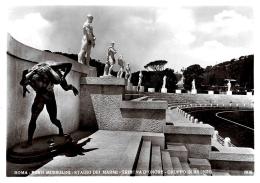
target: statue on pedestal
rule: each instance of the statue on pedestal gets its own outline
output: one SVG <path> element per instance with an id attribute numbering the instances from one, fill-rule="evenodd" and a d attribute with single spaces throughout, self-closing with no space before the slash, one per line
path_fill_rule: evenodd
<path id="1" fill-rule="evenodd" d="M 115 55 L 117 52 L 114 47 L 115 43 L 115 41 L 114 43 L 112 40 L 111 45 L 108 49 L 107 56 L 107 60 L 105 65 L 104 72 L 103 76 L 112 76 L 111 73 L 112 70 L 116 60 L 115 59 Z"/>
<path id="2" fill-rule="evenodd" d="M 231 91 L 231 83 L 229 79 L 227 84 L 228 90 L 228 92 Z"/>
<path id="3" fill-rule="evenodd" d="M 143 75 L 141 70 L 139 73 L 138 89 L 139 92 L 141 85 L 142 87 L 142 81 Z"/>
<path id="4" fill-rule="evenodd" d="M 131 78 L 132 76 L 130 67 L 129 63 L 128 63 L 125 69 L 126 73 L 125 76 L 125 78 L 128 82 L 128 86 L 131 82 Z"/>
<path id="5" fill-rule="evenodd" d="M 164 76 L 163 79 L 163 84 L 161 89 L 161 93 L 167 93 L 166 82 L 167 76 Z"/>
<path id="6" fill-rule="evenodd" d="M 192 90 L 196 90 L 195 81 L 195 79 L 193 79 L 192 82 Z"/>
<path id="7" fill-rule="evenodd" d="M 118 71 L 117 76 L 118 78 L 122 78 L 124 71 L 124 64 L 123 57 L 121 54 L 118 59 L 118 65 L 120 66 L 120 70 Z"/>
<path id="8" fill-rule="evenodd" d="M 88 15 L 87 17 L 87 21 L 84 23 L 83 28 L 83 34 L 82 43 L 80 51 L 78 55 L 78 62 L 81 63 L 85 64 L 85 65 L 89 66 L 90 58 L 91 48 L 93 47 L 94 49 L 95 45 L 95 41 L 96 39 L 93 33 L 93 28 L 91 24 L 93 20 L 93 16 L 92 15 Z"/>
<path id="9" fill-rule="evenodd" d="M 26 86 L 30 85 L 36 93 L 36 95 L 32 107 L 31 112 L 32 112 L 28 130 L 28 139 L 27 144 L 32 145 L 33 135 L 36 128 L 36 121 L 39 115 L 43 109 L 45 105 L 50 117 L 51 122 L 58 127 L 59 131 L 59 135 L 63 135 L 63 129 L 60 120 L 57 119 L 57 108 L 55 96 L 53 88 L 54 88 L 54 85 L 59 85 L 66 91 L 72 90 L 75 96 L 78 95 L 78 90 L 72 85 L 67 83 L 66 79 L 65 79 L 67 75 L 70 71 L 72 67 L 72 63 L 53 63 L 45 62 L 34 65 L 31 69 L 23 71 L 22 79 L 19 84 L 23 86 L 23 96 L 26 97 L 26 92 L 30 93 Z"/>
<path id="10" fill-rule="evenodd" d="M 166 81 L 167 77 L 165 75 L 163 78 L 163 83 L 162 88 L 166 88 Z"/>

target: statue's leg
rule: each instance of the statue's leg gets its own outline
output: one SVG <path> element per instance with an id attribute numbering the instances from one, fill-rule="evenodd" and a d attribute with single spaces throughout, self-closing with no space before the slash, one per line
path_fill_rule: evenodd
<path id="1" fill-rule="evenodd" d="M 46 108 L 49 114 L 51 122 L 59 128 L 59 135 L 63 135 L 63 131 L 62 126 L 60 120 L 57 119 L 57 108 L 56 101 L 55 97 L 54 92 L 50 92 L 48 95 L 49 98 L 47 102 L 46 103 Z"/>
<path id="2" fill-rule="evenodd" d="M 85 59 L 87 58 L 85 58 L 87 47 L 87 42 L 86 41 L 82 41 L 82 44 L 81 49 L 78 55 L 78 62 L 81 63 L 85 64 Z"/>
<path id="3" fill-rule="evenodd" d="M 107 61 L 104 68 L 104 75 L 103 73 L 104 76 L 108 75 L 109 66 L 109 62 Z"/>
<path id="4" fill-rule="evenodd" d="M 39 115 L 43 109 L 44 107 L 44 101 L 43 97 L 38 94 L 36 94 L 36 96 L 34 100 L 34 102 L 31 109 L 31 118 L 29 123 L 28 132 L 28 139 L 27 143 L 30 144 L 32 144 L 33 135 L 36 127 L 36 122 Z"/>
<path id="5" fill-rule="evenodd" d="M 119 70 L 117 74 L 117 78 L 120 78 L 121 72 L 121 70 Z"/>
<path id="6" fill-rule="evenodd" d="M 123 69 L 122 69 L 119 77 L 122 78 L 123 78 L 123 73 L 124 73 Z"/>
<path id="7" fill-rule="evenodd" d="M 90 60 L 91 48 L 91 44 L 88 44 L 86 50 L 85 58 L 86 56 L 85 61 L 85 65 L 89 66 Z"/>
<path id="8" fill-rule="evenodd" d="M 108 75 L 112 76 L 111 75 L 111 72 L 113 68 L 114 64 L 110 64 L 112 65 L 109 67 Z"/>

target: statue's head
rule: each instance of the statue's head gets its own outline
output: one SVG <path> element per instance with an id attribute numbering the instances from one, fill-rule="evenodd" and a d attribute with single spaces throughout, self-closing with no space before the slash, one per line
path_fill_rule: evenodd
<path id="1" fill-rule="evenodd" d="M 115 41 L 111 41 L 111 46 L 114 47 L 115 43 Z"/>
<path id="2" fill-rule="evenodd" d="M 90 14 L 88 14 L 87 17 L 88 22 L 91 23 L 92 23 L 93 19 L 93 16 Z"/>

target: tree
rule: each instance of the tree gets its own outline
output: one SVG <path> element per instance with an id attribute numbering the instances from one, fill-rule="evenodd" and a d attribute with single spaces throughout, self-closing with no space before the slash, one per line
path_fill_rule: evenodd
<path id="1" fill-rule="evenodd" d="M 184 78 L 185 78 L 184 83 L 184 88 L 187 90 L 191 90 L 191 83 L 193 79 L 195 79 L 196 87 L 197 89 L 201 89 L 201 84 L 203 80 L 203 76 L 204 70 L 200 65 L 196 64 L 192 65 L 186 68 L 183 72 Z"/>
<path id="2" fill-rule="evenodd" d="M 149 63 L 144 66 L 145 69 L 149 70 L 149 68 L 153 70 L 154 71 L 162 71 L 164 70 L 164 66 L 168 63 L 166 60 L 155 60 L 157 61 L 153 61 Z"/>

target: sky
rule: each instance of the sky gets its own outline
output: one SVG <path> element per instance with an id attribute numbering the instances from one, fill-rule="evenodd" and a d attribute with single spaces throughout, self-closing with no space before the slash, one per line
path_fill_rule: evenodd
<path id="1" fill-rule="evenodd" d="M 242 6 L 170 6 L 166 7 L 128 6 L 32 6 L 21 6 L 19 7 L 11 7 L 8 11 L 8 32 L 17 40 L 25 44 L 38 49 L 78 54 L 81 44 L 82 34 L 82 26 L 86 20 L 87 14 L 92 14 L 94 17 L 93 23 L 94 33 L 96 37 L 96 47 L 92 49 L 91 57 L 101 61 L 105 63 L 106 57 L 106 51 L 111 41 L 115 41 L 115 47 L 118 51 L 116 58 L 120 55 L 122 55 L 126 63 L 129 63 L 133 71 L 144 70 L 144 65 L 152 61 L 159 60 L 168 60 L 166 67 L 179 71 L 193 64 L 199 64 L 204 67 L 239 57 L 243 55 L 254 54 L 253 44 L 253 37 L 254 17 L 252 7 Z M 115 66 L 115 71 L 119 68 Z"/>

